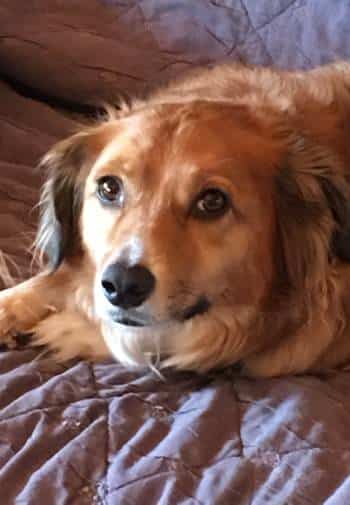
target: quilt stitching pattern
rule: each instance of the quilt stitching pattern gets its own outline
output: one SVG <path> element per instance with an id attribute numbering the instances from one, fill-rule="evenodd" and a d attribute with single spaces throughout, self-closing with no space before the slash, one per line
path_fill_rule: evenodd
<path id="1" fill-rule="evenodd" d="M 266 391 L 259 391 L 255 382 L 237 378 L 234 374 L 219 373 L 202 380 L 189 374 L 179 377 L 170 377 L 166 384 L 159 383 L 157 378 L 127 373 L 130 380 L 123 384 L 124 370 L 117 364 L 95 365 L 78 363 L 69 369 L 54 368 L 49 374 L 49 362 L 33 361 L 33 351 L 14 351 L 0 354 L 0 382 L 8 392 L 15 387 L 9 398 L 10 403 L 1 410 L 8 413 L 0 419 L 1 434 L 0 453 L 0 480 L 3 496 L 10 492 L 6 487 L 6 479 L 24 457 L 29 458 L 47 443 L 38 433 L 53 433 L 48 440 L 58 444 L 57 451 L 37 465 L 32 480 L 45 468 L 54 483 L 60 471 L 74 482 L 70 490 L 72 502 L 102 505 L 132 503 L 156 480 L 161 481 L 164 494 L 167 487 L 171 487 L 166 503 L 181 503 L 206 504 L 205 497 L 200 491 L 208 478 L 220 479 L 223 470 L 233 473 L 220 503 L 226 503 L 247 496 L 253 503 L 262 486 L 267 494 L 271 491 L 269 481 L 289 473 L 306 458 L 310 460 L 326 460 L 330 457 L 338 459 L 338 464 L 350 464 L 350 440 L 329 441 L 323 439 L 322 431 L 315 435 L 299 425 L 294 417 L 286 418 L 283 394 L 274 395 L 283 381 L 271 380 L 268 385 L 270 402 L 266 402 Z M 292 378 L 291 383 L 300 396 L 293 400 L 300 405 L 316 396 L 324 396 L 322 391 L 316 392 L 320 382 L 316 377 L 304 384 Z M 29 365 L 29 373 L 44 371 L 44 377 L 32 391 L 30 385 L 16 397 L 15 392 L 18 381 L 17 366 L 21 368 L 22 380 L 25 381 L 24 357 Z M 349 414 L 344 404 L 342 389 L 337 388 L 336 380 L 331 386 L 335 396 L 334 408 L 346 424 Z M 246 468 L 250 476 L 246 491 L 241 491 L 238 468 Z M 19 503 L 31 503 L 25 482 L 23 487 L 17 495 Z M 71 401 L 56 401 L 62 396 L 63 390 L 70 391 Z M 27 406 L 34 400 L 33 408 L 20 409 L 23 397 Z M 271 427 L 279 415 L 281 420 L 270 433 Z M 10 357 L 14 368 L 9 368 L 7 362 Z M 305 496 L 301 485 L 300 500 Z M 18 428 L 23 432 L 18 439 Z"/>

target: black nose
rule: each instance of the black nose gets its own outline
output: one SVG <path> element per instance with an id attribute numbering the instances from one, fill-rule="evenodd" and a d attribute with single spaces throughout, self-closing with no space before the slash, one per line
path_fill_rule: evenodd
<path id="1" fill-rule="evenodd" d="M 146 268 L 139 265 L 128 267 L 121 263 L 117 262 L 108 266 L 104 272 L 101 281 L 105 296 L 111 304 L 125 309 L 139 306 L 149 297 L 155 286 L 155 276 Z"/>

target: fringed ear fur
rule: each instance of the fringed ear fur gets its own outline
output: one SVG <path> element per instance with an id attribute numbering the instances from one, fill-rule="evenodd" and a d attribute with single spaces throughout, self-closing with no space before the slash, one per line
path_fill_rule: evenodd
<path id="1" fill-rule="evenodd" d="M 329 166 L 335 160 L 314 148 L 310 151 L 306 150 L 301 157 L 297 156 L 293 161 L 293 166 L 288 166 L 280 171 L 276 178 L 277 208 L 277 221 L 279 234 L 282 244 L 284 260 L 284 268 L 287 274 L 289 283 L 297 290 L 312 286 L 316 287 L 325 277 L 331 257 L 337 257 L 343 261 L 350 261 L 350 200 L 348 183 L 337 167 Z"/>
<path id="2" fill-rule="evenodd" d="M 87 134 L 79 133 L 59 143 L 44 157 L 40 165 L 47 173 L 47 181 L 43 188 L 41 199 L 41 217 L 35 245 L 36 252 L 41 260 L 48 263 L 49 268 L 53 270 L 57 269 L 63 260 L 73 255 L 79 248 L 78 220 L 81 210 L 83 190 L 83 181 L 82 172 L 87 163 L 89 156 L 87 149 Z"/>
<path id="3" fill-rule="evenodd" d="M 277 220 L 279 239 L 281 243 L 285 273 L 287 274 L 288 284 L 297 291 L 304 289 L 307 281 L 312 275 L 311 271 L 323 271 L 328 260 L 328 244 L 332 226 L 328 217 L 327 208 L 321 193 L 317 195 L 318 184 L 313 180 L 313 194 L 308 195 L 305 186 L 301 186 L 299 180 L 292 171 L 286 168 L 278 175 L 276 182 L 277 190 Z"/>
<path id="4" fill-rule="evenodd" d="M 337 257 L 344 262 L 350 262 L 350 196 L 345 195 L 350 191 L 346 184 L 337 184 L 327 178 L 323 178 L 321 181 L 322 188 L 335 221 L 335 229 L 332 236 L 331 247 L 331 254 Z"/>

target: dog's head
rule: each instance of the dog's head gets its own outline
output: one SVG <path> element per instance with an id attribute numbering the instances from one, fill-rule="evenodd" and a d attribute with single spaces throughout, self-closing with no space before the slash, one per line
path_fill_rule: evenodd
<path id="1" fill-rule="evenodd" d="M 194 101 L 186 104 L 163 104 L 140 107 L 124 116 L 78 134 L 62 143 L 46 156 L 44 163 L 49 166 L 50 174 L 44 193 L 44 212 L 39 239 L 55 270 L 63 261 L 71 262 L 90 273 L 93 293 L 95 317 L 101 320 L 104 335 L 112 351 L 120 361 L 131 364 L 144 363 L 149 353 L 167 359 L 166 363 L 182 368 L 206 369 L 232 363 L 274 342 L 291 321 L 283 307 L 295 303 L 303 306 L 298 318 L 317 291 L 317 297 L 327 276 L 335 233 L 339 240 L 347 211 L 342 176 L 328 166 L 337 163 L 326 150 L 320 150 L 275 118 L 267 120 L 243 106 Z"/>

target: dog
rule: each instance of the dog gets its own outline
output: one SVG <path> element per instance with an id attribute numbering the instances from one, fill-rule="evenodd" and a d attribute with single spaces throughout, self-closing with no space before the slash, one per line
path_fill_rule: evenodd
<path id="1" fill-rule="evenodd" d="M 48 346 L 59 361 L 80 357 L 96 360 L 112 355 L 125 366 L 150 366 L 157 370 L 165 367 L 202 372 L 239 363 L 244 374 L 259 377 L 315 372 L 346 365 L 350 360 L 349 298 L 350 282 L 350 63 L 338 62 L 306 72 L 293 72 L 231 64 L 197 70 L 122 108 L 110 111 L 104 121 L 83 129 L 57 145 L 41 160 L 48 177 L 41 198 L 42 213 L 36 244 L 44 266 L 33 278 L 0 293 L 0 342 L 7 342 L 15 331 L 34 333 L 34 344 Z"/>

